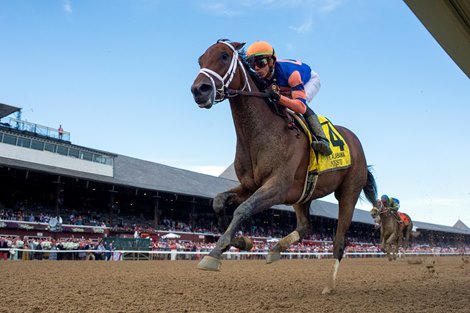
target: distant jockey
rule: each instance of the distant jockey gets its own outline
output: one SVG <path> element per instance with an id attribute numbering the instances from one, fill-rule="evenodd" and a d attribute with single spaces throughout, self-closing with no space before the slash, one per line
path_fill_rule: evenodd
<path id="1" fill-rule="evenodd" d="M 381 201 L 384 206 L 384 207 L 388 208 L 395 218 L 396 218 L 401 224 L 402 220 L 398 212 L 398 211 L 400 207 L 400 203 L 398 199 L 391 197 L 388 196 L 384 194 L 384 195 L 381 196 Z"/>

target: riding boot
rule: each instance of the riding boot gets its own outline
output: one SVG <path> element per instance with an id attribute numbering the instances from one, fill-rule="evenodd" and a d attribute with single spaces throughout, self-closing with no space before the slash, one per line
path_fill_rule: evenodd
<path id="1" fill-rule="evenodd" d="M 333 153 L 332 152 L 329 142 L 326 138 L 325 134 L 323 130 L 320 122 L 316 114 L 310 110 L 311 114 L 304 114 L 305 119 L 310 129 L 316 138 L 312 143 L 313 149 L 323 155 L 327 156 Z"/>

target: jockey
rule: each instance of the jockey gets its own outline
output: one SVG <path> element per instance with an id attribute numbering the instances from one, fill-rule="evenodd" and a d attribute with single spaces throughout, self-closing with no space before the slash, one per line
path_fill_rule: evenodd
<path id="1" fill-rule="evenodd" d="M 272 46 L 268 43 L 264 41 L 257 41 L 247 48 L 246 54 L 247 60 L 251 67 L 266 84 L 271 86 L 269 93 L 269 99 L 303 115 L 310 129 L 316 138 L 312 144 L 314 150 L 324 155 L 330 155 L 332 151 L 327 140 L 317 116 L 307 105 L 318 92 L 321 86 L 319 76 L 306 64 L 296 60 L 277 60 L 275 52 Z"/>
<path id="2" fill-rule="evenodd" d="M 398 199 L 391 197 L 388 196 L 384 194 L 384 195 L 381 196 L 381 201 L 382 203 L 385 207 L 390 209 L 390 211 L 399 222 L 400 223 L 402 222 L 401 218 L 398 213 L 398 211 L 400 207 L 400 203 Z"/>

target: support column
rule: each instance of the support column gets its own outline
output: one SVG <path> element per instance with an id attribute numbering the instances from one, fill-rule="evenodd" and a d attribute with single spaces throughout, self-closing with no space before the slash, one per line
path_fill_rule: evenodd
<path id="1" fill-rule="evenodd" d="M 159 192 L 157 192 L 156 195 L 153 196 L 155 200 L 154 205 L 154 228 L 157 229 L 159 224 L 160 224 L 160 218 L 161 212 L 159 209 L 159 201 L 161 197 L 159 194 Z"/>
<path id="2" fill-rule="evenodd" d="M 196 201 L 195 197 L 193 197 L 191 202 L 190 203 L 190 217 L 189 215 L 190 226 L 193 233 L 194 231 L 196 222 L 195 217 L 196 213 L 195 211 L 196 205 Z"/>
<path id="3" fill-rule="evenodd" d="M 106 225 L 109 227 L 113 227 L 114 225 L 114 210 L 118 208 L 117 207 L 115 203 L 115 196 L 117 193 L 116 189 L 115 191 L 115 186 L 113 185 L 111 190 L 108 190 L 109 194 L 110 192 L 108 208 L 109 208 L 109 217 L 110 215 L 109 221 L 110 225 Z"/>
<path id="4" fill-rule="evenodd" d="M 57 181 L 53 181 L 56 187 L 54 188 L 56 189 L 55 191 L 54 208 L 55 216 L 59 216 L 60 214 L 60 206 L 62 206 L 64 201 L 64 197 L 61 180 L 61 176 L 58 176 Z"/>

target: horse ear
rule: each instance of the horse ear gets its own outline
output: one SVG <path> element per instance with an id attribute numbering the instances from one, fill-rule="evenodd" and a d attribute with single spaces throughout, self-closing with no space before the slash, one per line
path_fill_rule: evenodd
<path id="1" fill-rule="evenodd" d="M 241 49 L 245 44 L 245 42 L 239 43 L 241 42 L 233 42 L 232 44 L 233 46 L 237 51 Z"/>

